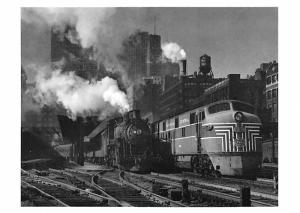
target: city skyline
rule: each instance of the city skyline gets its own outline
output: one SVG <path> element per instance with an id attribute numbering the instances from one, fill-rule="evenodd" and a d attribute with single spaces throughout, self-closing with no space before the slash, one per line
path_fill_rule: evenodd
<path id="1" fill-rule="evenodd" d="M 161 36 L 162 42 L 177 42 L 187 53 L 187 74 L 193 74 L 194 71 L 198 71 L 199 63 L 199 57 L 204 54 L 209 54 L 212 58 L 212 66 L 213 72 L 216 77 L 224 77 L 231 73 L 240 73 L 244 79 L 249 74 L 254 74 L 255 70 L 262 63 L 278 60 L 277 46 L 278 38 L 278 21 L 277 8 L 117 8 L 116 16 L 121 17 L 123 13 L 134 10 L 138 11 L 142 10 L 146 11 L 146 15 L 141 20 L 137 21 L 135 27 L 131 28 L 133 33 L 133 28 L 137 29 Z M 33 23 L 26 23 L 22 22 L 22 62 L 25 64 L 33 60 L 46 61 L 45 58 L 49 55 L 45 50 L 50 49 L 50 31 L 39 29 L 40 36 L 35 34 L 35 27 Z M 41 45 L 33 51 L 32 44 L 33 41 L 40 41 Z M 37 38 L 37 40 L 31 38 L 33 37 Z"/>

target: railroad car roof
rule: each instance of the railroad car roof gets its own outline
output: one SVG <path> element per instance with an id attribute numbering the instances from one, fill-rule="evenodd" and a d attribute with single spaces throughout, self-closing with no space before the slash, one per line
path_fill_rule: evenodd
<path id="1" fill-rule="evenodd" d="M 181 112 L 175 115 L 168 117 L 167 118 L 158 120 L 152 123 L 158 123 L 165 120 L 173 118 L 182 114 L 187 113 L 191 111 L 195 110 L 199 108 L 203 108 L 206 107 L 206 108 L 219 103 L 230 102 L 238 102 L 246 104 L 250 106 L 254 106 L 246 102 L 238 100 L 219 100 L 221 101 L 217 101 L 206 105 L 194 107 L 194 108 L 187 110 L 183 112 Z"/>

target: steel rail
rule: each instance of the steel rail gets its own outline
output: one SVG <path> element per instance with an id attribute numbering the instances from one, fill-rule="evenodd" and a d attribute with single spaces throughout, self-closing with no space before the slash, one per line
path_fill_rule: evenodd
<path id="1" fill-rule="evenodd" d="M 234 187 L 227 186 L 215 184 L 203 182 L 204 181 L 196 181 L 187 177 L 186 179 L 188 179 L 191 184 L 197 184 L 210 187 L 217 188 L 222 190 L 226 190 L 234 192 L 239 192 L 239 189 L 238 189 Z M 278 197 L 279 196 L 275 195 L 264 193 L 254 191 L 250 191 L 251 195 L 259 197 L 278 201 Z M 174 177 L 170 175 L 168 175 L 156 173 L 151 172 L 151 175 L 161 177 L 163 177 L 175 180 L 180 181 L 185 178 L 178 177 Z M 229 178 L 225 178 L 228 180 L 233 180 L 235 179 Z M 187 172 L 186 174 L 188 174 Z"/>
<path id="2" fill-rule="evenodd" d="M 68 205 L 62 201 L 55 197 L 49 194 L 38 188 L 23 180 L 20 181 L 28 187 L 34 189 L 34 190 L 39 192 L 41 194 L 47 198 L 48 198 L 55 201 L 57 204 L 57 206 L 68 207 L 70 206 Z"/>
<path id="3" fill-rule="evenodd" d="M 101 201 L 105 200 L 109 200 L 108 201 L 112 200 L 111 198 L 99 195 L 92 192 L 89 192 L 81 189 L 74 186 L 57 181 L 44 177 L 39 176 L 32 174 L 29 172 L 22 169 L 21 170 L 22 172 L 28 175 L 33 178 L 33 179 L 37 181 L 38 179 L 48 183 L 56 184 L 54 185 L 60 186 L 65 189 L 67 189 L 73 191 L 79 191 L 81 195 L 82 194 L 86 195 L 89 197 L 97 201 L 103 202 Z"/>
<path id="4" fill-rule="evenodd" d="M 131 205 L 127 204 L 121 202 L 107 193 L 106 193 L 104 189 L 97 184 L 95 183 L 94 178 L 97 175 L 92 175 L 86 172 L 83 172 L 75 170 L 67 169 L 68 172 L 52 169 L 48 169 L 51 171 L 59 173 L 70 176 L 76 178 L 81 181 L 85 183 L 87 185 L 92 188 L 94 188 L 98 190 L 109 199 L 109 202 L 115 202 L 114 205 L 121 206 L 129 206 Z M 74 175 L 70 173 L 71 172 L 79 174 L 88 175 L 89 175 L 91 179 L 91 181 L 89 182 L 80 177 Z"/>
<path id="5" fill-rule="evenodd" d="M 188 207 L 188 206 L 182 203 L 175 201 L 174 201 L 170 199 L 156 194 L 145 189 L 127 181 L 121 176 L 121 172 L 119 175 L 120 180 L 125 184 L 132 187 L 133 188 L 140 191 L 141 194 L 147 197 L 154 199 L 154 201 L 167 205 L 173 207 Z M 124 172 L 124 174 L 130 174 L 132 173 Z"/>
<path id="6" fill-rule="evenodd" d="M 203 193 L 209 195 L 217 197 L 224 199 L 231 200 L 231 201 L 240 202 L 240 197 L 235 195 L 227 194 L 229 193 L 219 192 L 214 190 L 208 189 L 206 189 L 202 187 L 193 185 L 194 184 L 189 184 L 189 189 L 194 190 L 202 190 Z M 161 183 L 176 187 L 182 187 L 181 183 L 176 182 L 162 179 L 157 177 L 151 177 L 144 175 L 139 175 L 131 173 L 128 174 L 138 177 L 141 177 L 151 181 L 154 180 Z M 252 206 L 264 206 L 273 207 L 278 206 L 268 203 L 266 203 L 259 201 L 251 199 L 251 202 Z"/>

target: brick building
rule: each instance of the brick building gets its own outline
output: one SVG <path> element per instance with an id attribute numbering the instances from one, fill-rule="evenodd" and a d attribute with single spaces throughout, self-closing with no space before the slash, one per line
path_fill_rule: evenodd
<path id="1" fill-rule="evenodd" d="M 259 69 L 263 74 L 265 76 L 264 80 L 265 86 L 264 95 L 265 99 L 265 105 L 268 110 L 268 116 L 262 119 L 264 128 L 263 153 L 263 158 L 264 162 L 271 162 L 278 163 L 278 63 L 275 61 L 268 63 L 263 63 Z"/>
<path id="2" fill-rule="evenodd" d="M 266 72 L 266 85 L 265 89 L 266 101 L 266 105 L 269 110 L 270 108 L 271 114 L 271 121 L 274 122 L 278 122 L 278 64 L 276 61 L 272 63 L 271 62 L 268 69 Z"/>
<path id="3" fill-rule="evenodd" d="M 168 117 L 187 110 L 198 105 L 203 104 L 203 94 L 205 90 L 209 87 L 219 82 L 224 79 L 214 79 L 211 69 L 211 59 L 208 55 L 204 55 L 200 57 L 200 62 L 199 73 L 195 72 L 194 75 L 186 75 L 187 72 L 186 67 L 186 60 L 181 60 L 181 66 L 180 77 L 166 77 L 165 79 L 163 91 L 160 97 L 159 107 L 160 109 L 160 119 Z"/>
<path id="4" fill-rule="evenodd" d="M 221 100 L 238 100 L 246 102 L 254 105 L 257 115 L 262 111 L 263 104 L 263 100 L 264 82 L 259 79 L 241 79 L 239 74 L 229 74 L 226 79 L 206 89 L 204 93 L 205 103 L 206 104 L 212 103 Z"/>

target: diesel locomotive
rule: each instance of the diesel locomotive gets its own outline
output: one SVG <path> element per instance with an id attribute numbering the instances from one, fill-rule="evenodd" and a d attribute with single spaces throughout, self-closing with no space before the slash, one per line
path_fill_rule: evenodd
<path id="1" fill-rule="evenodd" d="M 177 166 L 181 168 L 191 169 L 195 172 L 206 175 L 251 176 L 255 176 L 261 164 L 261 154 L 262 150 L 261 145 L 262 140 L 261 131 L 261 121 L 254 113 L 254 108 L 250 105 L 243 102 L 231 100 L 217 102 L 190 110 L 164 120 L 161 120 L 152 124 L 153 132 L 154 137 L 166 143 L 170 144 L 173 157 Z"/>

